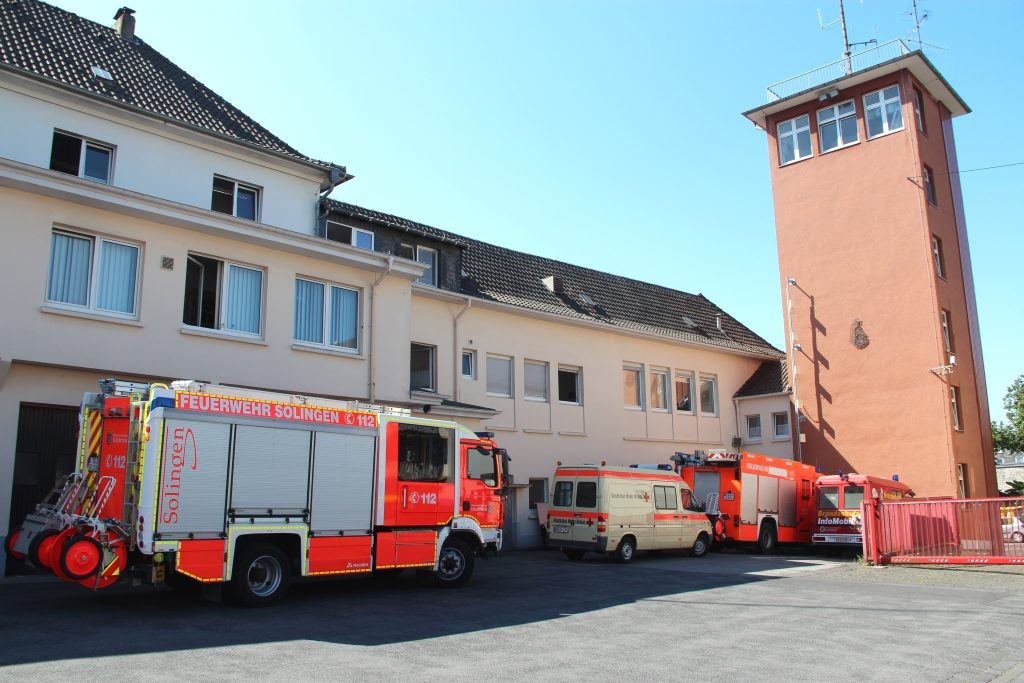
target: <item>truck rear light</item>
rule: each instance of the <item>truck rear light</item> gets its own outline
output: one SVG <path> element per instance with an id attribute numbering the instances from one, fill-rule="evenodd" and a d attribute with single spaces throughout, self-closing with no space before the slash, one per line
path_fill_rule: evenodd
<path id="1" fill-rule="evenodd" d="M 606 518 L 598 516 L 597 521 L 597 532 L 607 532 Z"/>

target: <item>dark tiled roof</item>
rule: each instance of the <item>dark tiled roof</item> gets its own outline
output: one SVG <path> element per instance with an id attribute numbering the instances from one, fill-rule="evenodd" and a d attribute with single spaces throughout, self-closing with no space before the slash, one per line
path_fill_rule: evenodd
<path id="1" fill-rule="evenodd" d="M 35 75 L 100 97 L 222 136 L 325 168 L 331 164 L 304 156 L 174 64 L 139 38 L 123 40 L 115 30 L 36 0 L 0 0 L 0 66 Z M 93 65 L 106 70 L 113 79 L 108 80 L 93 74 Z"/>
<path id="2" fill-rule="evenodd" d="M 328 198 L 324 201 L 330 210 L 336 212 L 372 223 L 376 223 L 400 230 L 440 241 L 454 244 L 465 247 L 467 243 L 465 239 L 452 233 L 396 216 L 368 209 Z"/>
<path id="3" fill-rule="evenodd" d="M 734 395 L 734 398 L 740 398 L 782 393 L 790 390 L 788 379 L 788 366 L 785 358 L 777 361 L 765 361 Z"/>
<path id="4" fill-rule="evenodd" d="M 598 322 L 611 326 L 747 353 L 780 358 L 784 354 L 700 294 L 696 295 L 501 247 L 393 216 L 338 202 L 331 202 L 333 208 L 347 215 L 364 216 L 427 236 L 464 245 L 463 262 L 462 293 L 488 300 L 583 321 Z M 546 287 L 542 280 L 554 275 L 559 285 L 554 292 Z M 717 326 L 716 318 L 721 315 L 721 330 Z"/>

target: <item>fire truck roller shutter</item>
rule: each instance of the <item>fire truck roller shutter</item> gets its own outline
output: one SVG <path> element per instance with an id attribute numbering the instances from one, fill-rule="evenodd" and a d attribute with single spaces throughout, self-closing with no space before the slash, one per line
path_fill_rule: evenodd
<path id="1" fill-rule="evenodd" d="M 757 492 L 758 476 L 752 473 L 743 472 L 741 476 L 741 488 L 742 492 L 740 516 L 743 523 L 756 524 L 758 520 L 757 515 L 758 502 L 756 492 Z"/>
<path id="2" fill-rule="evenodd" d="M 779 480 L 779 516 L 778 521 L 780 526 L 785 527 L 795 527 L 797 524 L 797 481 L 793 480 Z"/>
<path id="3" fill-rule="evenodd" d="M 720 483 L 721 473 L 718 471 L 701 471 L 699 470 L 694 472 L 694 487 L 693 491 L 695 500 L 703 505 L 707 500 L 708 494 L 718 494 L 720 491 Z"/>
<path id="4" fill-rule="evenodd" d="M 164 424 L 164 430 L 161 478 L 159 489 L 159 513 L 157 517 L 157 531 L 166 536 L 175 537 L 192 533 L 219 533 L 223 531 L 230 437 L 230 425 L 200 420 L 167 419 Z"/>
<path id="5" fill-rule="evenodd" d="M 367 434 L 363 433 L 344 433 L 321 431 L 315 432 L 311 528 L 314 532 L 337 531 L 368 531 L 371 527 L 372 497 L 376 440 L 373 434 Z"/>
<path id="6" fill-rule="evenodd" d="M 275 516 L 292 514 L 300 516 L 307 506 L 309 471 L 312 433 L 307 429 L 293 429 L 285 427 L 259 427 L 240 424 L 236 427 L 230 507 L 235 510 L 236 515 L 265 515 L 272 509 Z"/>

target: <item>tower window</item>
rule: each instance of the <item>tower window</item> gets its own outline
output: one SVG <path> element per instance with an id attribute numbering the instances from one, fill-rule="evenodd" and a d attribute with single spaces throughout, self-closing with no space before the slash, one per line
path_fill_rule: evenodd
<path id="1" fill-rule="evenodd" d="M 819 110 L 817 114 L 819 143 L 821 152 L 824 153 L 833 149 L 858 142 L 858 133 L 856 113 L 856 108 L 853 99 Z"/>
<path id="2" fill-rule="evenodd" d="M 809 115 L 803 115 L 778 124 L 778 139 L 780 166 L 810 157 L 811 153 Z"/>
<path id="3" fill-rule="evenodd" d="M 894 85 L 868 94 L 864 96 L 865 115 L 868 138 L 872 138 L 902 129 L 903 125 L 900 95 L 898 85 Z"/>
<path id="4" fill-rule="evenodd" d="M 928 202 L 933 205 L 937 205 L 937 199 L 935 182 L 933 170 L 929 166 L 924 166 L 923 171 L 924 175 L 923 176 L 926 195 Z"/>
<path id="5" fill-rule="evenodd" d="M 915 117 L 918 130 L 922 133 L 927 134 L 926 122 L 923 107 L 923 97 L 921 91 L 915 87 L 913 89 L 913 101 Z"/>

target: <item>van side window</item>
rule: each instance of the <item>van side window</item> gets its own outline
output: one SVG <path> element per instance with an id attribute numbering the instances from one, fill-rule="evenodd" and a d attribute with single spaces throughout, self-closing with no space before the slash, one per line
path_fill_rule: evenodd
<path id="1" fill-rule="evenodd" d="M 596 482 L 579 482 L 576 495 L 576 507 L 592 508 L 596 508 Z"/>
<path id="2" fill-rule="evenodd" d="M 454 441 L 454 430 L 429 426 L 401 423 L 399 427 L 398 450 L 399 461 L 398 466 L 398 477 L 400 481 L 421 482 L 444 482 L 448 480 L 449 463 Z"/>
<path id="3" fill-rule="evenodd" d="M 655 505 L 656 509 L 667 509 L 674 510 L 678 509 L 675 493 L 675 487 L 663 486 L 654 486 L 654 491 Z"/>
<path id="4" fill-rule="evenodd" d="M 567 481 L 560 481 L 556 483 L 552 505 L 558 507 L 572 507 L 573 489 L 573 482 Z"/>
<path id="5" fill-rule="evenodd" d="M 702 505 L 696 501 L 693 493 L 688 489 L 680 489 L 680 496 L 682 507 L 683 509 L 695 511 L 703 511 Z"/>

